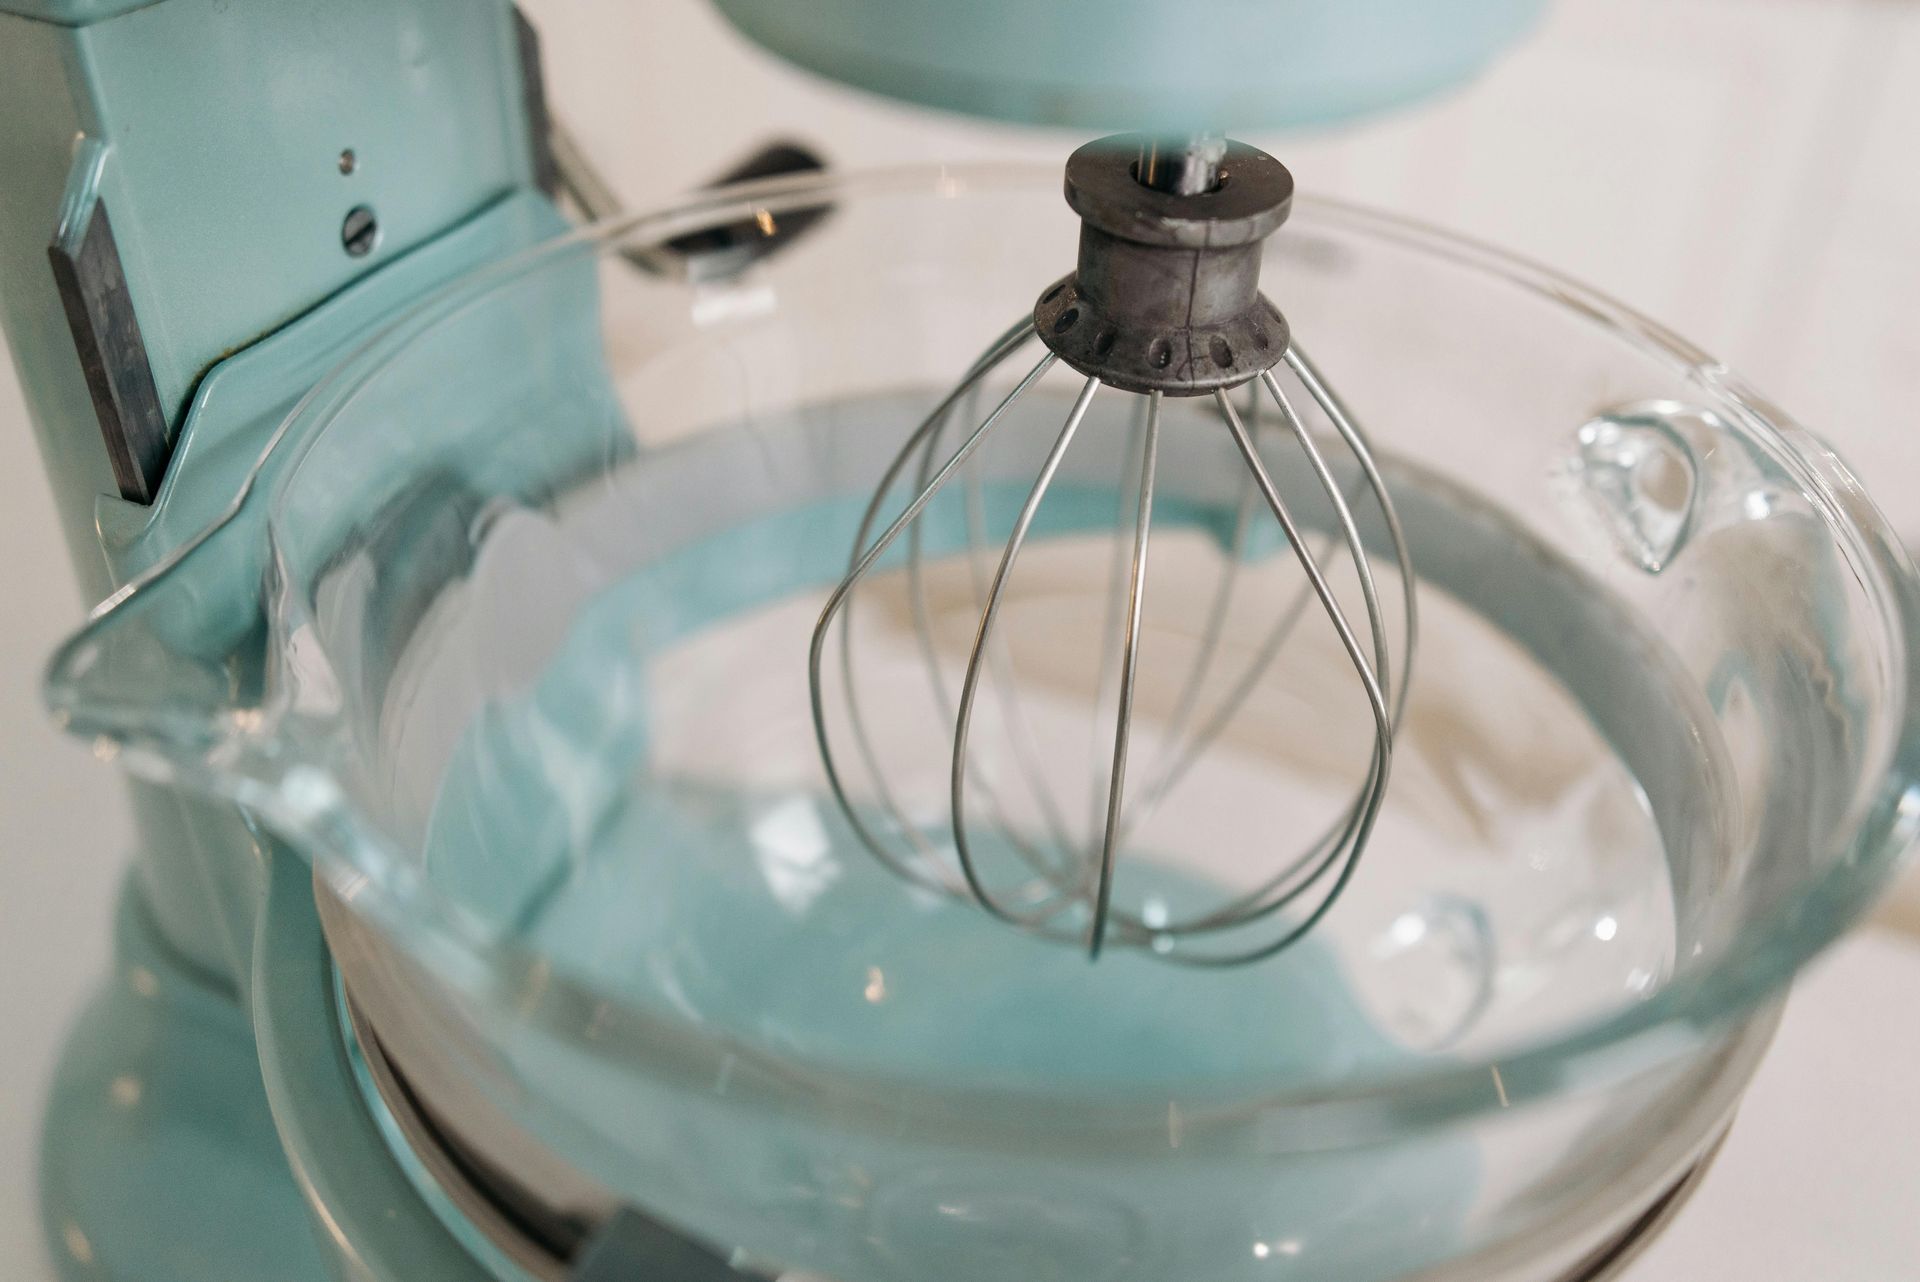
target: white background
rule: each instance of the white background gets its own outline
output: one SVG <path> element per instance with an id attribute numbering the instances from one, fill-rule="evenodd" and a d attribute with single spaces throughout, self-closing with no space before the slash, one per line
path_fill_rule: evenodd
<path id="1" fill-rule="evenodd" d="M 1567 269 L 1663 320 L 1740 370 L 1848 456 L 1911 545 L 1920 544 L 1920 318 L 1920 5 L 1900 0 L 1561 0 L 1543 30 L 1481 84 L 1413 115 L 1311 138 L 1257 139 L 1285 158 L 1304 190 L 1362 199 L 1490 239 Z M 1910 876 L 1873 928 L 1838 948 L 1805 982 L 1726 1152 L 1696 1202 L 1632 1274 L 1633 1282 L 1900 1282 L 1920 1276 L 1920 1101 L 1911 1085 L 1920 1032 L 1920 878 Z M 0 1278 L 51 1278 L 35 1223 L 32 1169 L 40 1103 L 59 1036 L 106 963 L 107 915 L 130 835 L 110 773 L 46 726 L 36 694 L 42 660 L 81 614 L 10 367 L 0 367 L 0 561 L 0 1115 Z M 524 0 L 545 38 L 549 95 L 630 201 L 647 204 L 703 182 L 775 131 L 814 143 L 837 165 L 1007 157 L 1056 163 L 1079 138 L 973 124 L 891 105 L 816 82 L 743 46 L 699 0 Z"/>

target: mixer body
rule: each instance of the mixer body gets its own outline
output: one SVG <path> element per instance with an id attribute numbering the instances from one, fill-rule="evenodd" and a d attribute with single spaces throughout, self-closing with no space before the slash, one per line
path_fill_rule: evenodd
<path id="1" fill-rule="evenodd" d="M 0 6 L 0 312 L 82 593 L 99 600 L 174 553 L 227 505 L 279 421 L 323 372 L 419 294 L 565 228 L 542 191 L 546 139 L 536 130 L 537 46 L 509 4 L 333 5 L 322 24 L 305 4 L 103 3 L 27 0 Z M 448 1238 L 397 1175 L 352 1230 L 364 1246 L 321 1248 L 296 1222 L 317 1212 L 293 1178 L 301 1143 L 268 1110 L 280 1071 L 256 1043 L 255 966 L 277 944 L 258 934 L 273 868 L 305 887 L 305 864 L 262 841 L 234 808 L 177 787 L 132 785 L 139 840 L 116 931 L 118 964 L 67 1047 L 48 1112 L 41 1185 L 49 1251 L 67 1276 L 126 1279 L 337 1276 L 354 1254 L 380 1258 L 383 1218 L 422 1264 Z M 208 600 L 197 624 L 211 635 L 246 631 L 256 610 L 257 556 L 235 555 L 231 598 Z M 312 1057 L 287 1063 L 282 1081 L 319 1080 L 342 1046 L 324 1007 Z M 347 1163 L 374 1188 L 392 1160 L 371 1142 Z M 440 1268 L 379 1276 L 464 1276 Z"/>

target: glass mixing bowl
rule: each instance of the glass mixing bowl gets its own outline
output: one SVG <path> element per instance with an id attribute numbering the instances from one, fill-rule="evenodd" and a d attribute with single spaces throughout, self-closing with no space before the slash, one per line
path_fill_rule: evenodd
<path id="1" fill-rule="evenodd" d="M 226 797 L 310 861 L 356 1033 L 440 1138 L 523 1212 L 492 1246 L 547 1276 L 589 1225 L 634 1205 L 709 1243 L 842 1282 L 918 1279 L 1548 1278 L 1591 1261 L 1709 1148 L 1729 1119 L 1794 971 L 1863 912 L 1915 835 L 1914 570 L 1845 466 L 1719 364 L 1625 309 L 1547 271 L 1391 217 L 1306 201 L 1271 243 L 1263 287 L 1372 433 L 1412 543 L 1422 630 L 1382 824 L 1344 898 L 1302 944 L 1259 966 L 1195 971 L 1145 948 L 1089 960 L 893 878 L 855 840 L 827 794 L 808 716 L 807 638 L 886 461 L 978 353 L 1073 262 L 1077 226 L 1050 171 L 942 169 L 739 187 L 564 238 L 453 285 L 373 337 L 282 426 L 226 516 L 114 600 L 54 661 L 50 702 L 76 733 L 110 740 L 141 774 Z M 1272 849 L 1323 823 L 1369 742 L 1347 659 L 1311 619 L 1264 675 L 1232 680 L 1299 583 L 1282 549 L 1229 539 L 1243 472 L 1203 403 L 1169 403 L 1137 716 L 1148 748 L 1176 705 L 1223 573 L 1240 575 L 1206 685 L 1223 727 L 1128 845 L 1133 909 L 1266 876 Z M 932 527 L 920 596 L 892 563 L 866 615 L 858 671 L 902 808 L 937 842 L 951 734 L 935 689 L 958 674 L 988 565 L 1078 382 L 1060 369 L 1023 402 Z M 1006 646 L 1042 751 L 1014 752 L 1014 717 L 980 749 L 1002 795 L 1083 798 L 1105 697 L 1096 678 L 1134 399 L 1102 395 L 1023 561 Z M 1014 799 L 992 818 L 1010 837 L 1040 820 Z M 455 1229 L 485 1236 L 493 1222 L 468 1207 Z"/>

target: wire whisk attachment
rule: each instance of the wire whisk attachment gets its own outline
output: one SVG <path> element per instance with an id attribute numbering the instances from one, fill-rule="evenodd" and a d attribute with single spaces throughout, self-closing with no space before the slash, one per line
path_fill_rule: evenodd
<path id="1" fill-rule="evenodd" d="M 1264 241 L 1287 217 L 1292 177 L 1264 152 L 1212 138 L 1174 145 L 1128 137 L 1087 144 L 1066 165 L 1066 197 L 1083 221 L 1077 270 L 1044 290 L 1033 313 L 994 341 L 892 457 L 861 517 L 846 574 L 830 593 L 810 639 L 809 676 L 816 741 L 828 784 L 849 827 L 891 871 L 932 892 L 968 900 L 1014 927 L 1100 954 L 1111 946 L 1142 949 L 1177 965 L 1245 964 L 1281 953 L 1320 923 L 1348 885 L 1382 813 L 1417 635 L 1414 569 L 1381 469 L 1357 420 L 1293 339 L 1284 316 L 1258 292 Z M 1126 906 L 1115 899 L 1118 864 L 1144 820 L 1217 742 L 1247 693 L 1279 662 L 1313 604 L 1329 623 L 1363 693 L 1372 739 L 1365 772 L 1330 824 L 1279 851 L 1260 876 L 1199 907 Z M 1035 781 L 1047 774 L 1044 748 L 1024 734 L 1023 693 L 996 653 L 1013 572 L 1103 388 L 1136 406 L 1135 448 L 1126 449 L 1111 577 L 1112 651 L 1098 658 L 1118 683 L 1094 810 L 1081 834 L 1065 819 L 1069 806 Z M 1150 770 L 1130 789 L 1147 583 L 1161 466 L 1200 446 L 1193 422 L 1167 433 L 1169 398 L 1206 398 L 1205 448 L 1219 450 L 1224 435 L 1242 468 L 1230 550 Z M 944 669 L 926 607 L 927 513 L 990 441 L 1061 364 L 1082 378 L 985 580 L 974 584 L 981 610 L 956 691 Z M 952 737 L 944 810 L 935 823 L 899 795 L 864 701 L 849 608 L 896 550 L 904 564 L 920 648 Z M 1208 706 L 1201 694 L 1222 656 L 1221 633 L 1261 520 L 1271 520 L 1305 580 L 1224 692 Z M 994 851 L 1017 859 L 1017 883 L 994 886 L 971 818 L 983 809 L 1005 820 L 1012 805 L 1002 775 L 1021 777 L 1038 821 L 993 824 Z M 949 448 L 950 428 L 1037 338 L 1046 349 L 1002 397 Z M 1397 567 L 1402 599 L 1399 636 L 1389 626 L 1358 506 Z M 1256 437 L 1270 418 L 1306 470 L 1278 481 Z M 1001 760 L 983 763 L 974 732 L 985 700 L 1011 730 Z M 854 758 L 843 756 L 831 723 L 825 668 L 837 651 L 842 721 Z M 1283 365 L 1331 431 L 1313 432 L 1275 371 Z M 1365 620 L 1358 628 L 1328 566 L 1349 563 Z M 884 522 L 888 496 L 910 478 L 912 498 Z M 1317 529 L 1297 509 L 1302 486 L 1316 496 Z M 969 538 L 981 544 L 978 494 L 969 492 Z M 848 768 L 856 759 L 867 785 L 857 801 Z M 1267 811 L 1247 821 L 1283 831 Z M 1244 411 L 1230 393 L 1250 391 Z"/>

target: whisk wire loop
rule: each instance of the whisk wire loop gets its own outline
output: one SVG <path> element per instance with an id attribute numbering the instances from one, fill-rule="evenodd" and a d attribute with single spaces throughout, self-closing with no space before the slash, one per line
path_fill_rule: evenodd
<path id="1" fill-rule="evenodd" d="M 1068 893 L 1073 871 L 1066 865 L 1073 843 L 1052 792 L 1040 783 L 1044 766 L 1022 703 L 1013 690 L 1012 661 L 1002 646 L 988 650 L 989 677 L 1008 730 L 1008 745 L 1015 759 L 1013 772 L 1038 810 L 1051 841 L 1050 847 L 1025 839 L 1018 825 L 1006 821 L 1008 812 L 990 773 L 981 770 L 976 787 L 998 820 L 1008 846 L 1055 892 Z M 943 722 L 952 723 L 955 712 L 932 623 L 924 570 L 922 526 L 917 521 L 907 531 L 907 589 L 913 626 L 932 696 Z M 976 610 L 985 609 L 989 573 L 980 554 L 986 551 L 986 519 L 977 463 L 969 465 L 964 476 L 968 575 Z M 915 490 L 925 487 L 933 469 L 948 416 L 926 439 L 921 448 Z M 842 629 L 842 649 L 846 680 L 853 681 L 850 663 L 852 629 Z"/>
<path id="2" fill-rule="evenodd" d="M 857 836 L 889 869 L 930 890 L 951 891 L 950 884 L 936 875 L 901 858 L 878 837 L 849 797 L 829 735 L 822 668 L 826 639 L 848 599 L 878 561 L 989 436 L 1011 406 L 1050 369 L 1058 357 L 1048 351 L 971 434 L 883 532 L 869 544 L 866 540 L 886 498 L 923 440 L 933 432 L 965 394 L 1021 346 L 1034 330 L 1031 321 L 1024 321 L 996 343 L 915 430 L 887 468 L 860 523 L 848 573 L 828 597 L 811 636 L 809 651 L 809 692 L 817 751 L 832 794 Z M 858 710 L 858 682 L 849 682 L 846 688 L 858 745 L 882 803 L 897 827 L 925 858 L 933 853 L 892 796 Z"/>
<path id="3" fill-rule="evenodd" d="M 1261 376 L 1287 428 L 1307 460 L 1335 514 L 1359 582 L 1373 644 L 1374 662 L 1370 666 L 1361 655 L 1349 621 L 1320 574 L 1308 568 L 1307 575 L 1361 676 L 1382 734 L 1390 738 L 1393 715 L 1385 704 L 1391 680 L 1385 624 L 1374 576 L 1354 516 L 1323 456 L 1283 390 L 1269 372 Z M 1250 436 L 1242 428 L 1235 435 L 1259 484 L 1277 499 Z M 1281 520 L 1291 543 L 1296 539 L 1296 531 L 1283 516 Z M 1303 569 L 1314 563 L 1311 557 L 1302 558 Z M 1231 404 L 1227 402 L 1223 410 L 1232 418 Z"/>
<path id="4" fill-rule="evenodd" d="M 1396 723 L 1404 710 L 1418 640 L 1418 616 L 1414 566 L 1403 527 L 1364 430 L 1338 394 L 1298 344 L 1291 342 L 1283 358 L 1347 446 L 1376 498 L 1403 583 L 1403 609 L 1402 666 L 1395 712 Z M 1277 390 L 1278 384 L 1269 370 L 1262 378 L 1270 390 Z"/>
<path id="5" fill-rule="evenodd" d="M 1014 920 L 981 878 L 966 831 L 966 786 L 974 705 L 978 691 L 983 661 L 1010 577 L 1037 512 L 1101 384 L 1100 379 L 1088 377 L 1019 512 L 994 575 L 966 665 L 955 719 L 954 744 L 950 773 L 950 795 L 952 834 L 961 872 L 977 901 L 993 915 Z"/>
<path id="6" fill-rule="evenodd" d="M 1111 906 L 1115 859 L 1121 831 L 1126 772 L 1132 731 L 1132 713 L 1149 546 L 1160 423 L 1162 392 L 1149 392 L 1145 437 L 1141 453 L 1140 478 L 1113 750 L 1093 917 L 1089 928 L 1088 955 L 1097 959 L 1104 945 Z"/>
<path id="7" fill-rule="evenodd" d="M 1183 920 L 1153 924 L 1117 911 L 1112 916 L 1134 935 L 1161 939 L 1226 931 L 1249 925 L 1283 910 L 1310 890 L 1343 854 L 1358 854 L 1347 849 L 1363 820 L 1369 801 L 1384 790 L 1383 764 L 1376 758 L 1351 802 L 1325 833 L 1262 883 L 1206 913 Z M 1281 522 L 1283 530 L 1294 529 L 1288 540 L 1309 577 L 1299 599 L 1303 601 L 1316 581 L 1325 586 L 1325 576 L 1319 567 L 1319 558 L 1333 542 L 1331 535 L 1318 555 L 1299 542 L 1297 524 L 1289 513 Z M 1278 494 L 1256 452 L 1247 472 L 1254 492 Z M 1291 627 L 1297 603 L 1282 616 L 1282 622 L 1263 649 L 1273 649 L 1276 636 L 1282 639 Z M 1234 957 L 1210 958 L 1181 955 L 1170 960 L 1203 964 L 1232 961 Z M 1263 665 L 1242 676 L 1249 687 L 1272 661 L 1272 654 L 1266 654 Z M 1377 614 L 1371 616 L 1375 643 L 1382 638 Z M 1373 670 L 1363 659 L 1355 668 L 1364 676 Z M 1231 429 L 1239 420 L 1222 413 Z M 1330 482 L 1330 475 L 1315 473 L 1324 485 Z M 1398 710 L 1392 714 L 1391 725 L 1398 726 Z M 1209 733 L 1218 734 L 1218 725 L 1210 725 Z M 1240 429 L 1251 444 L 1253 435 Z"/>
<path id="8" fill-rule="evenodd" d="M 1305 878 L 1236 920 L 1230 918 L 1213 926 L 1238 924 L 1271 914 L 1301 898 L 1334 867 L 1340 868 L 1334 883 L 1300 923 L 1289 928 L 1279 939 L 1255 949 L 1221 956 L 1185 954 L 1176 959 L 1188 965 L 1236 965 L 1263 959 L 1284 950 L 1314 927 L 1332 907 L 1350 878 L 1379 814 L 1390 767 L 1395 725 L 1381 684 L 1316 558 L 1302 540 L 1299 527 L 1232 405 L 1223 395 L 1220 400 L 1229 432 L 1328 617 L 1364 689 L 1376 729 L 1368 773 L 1356 806 L 1350 808 L 1339 832 Z M 1369 600 L 1369 613 L 1378 658 L 1384 654 L 1384 626 L 1379 616 L 1377 599 Z M 1316 474 L 1339 512 L 1345 509 L 1329 472 L 1316 467 Z M 1297 421 L 1283 405 L 1283 415 L 1298 433 Z M 1353 543 L 1355 556 L 1365 559 L 1361 544 Z M 1349 538 L 1357 536 L 1348 525 Z"/>

